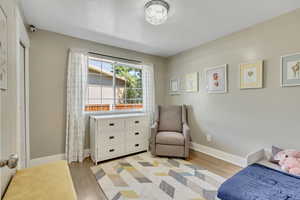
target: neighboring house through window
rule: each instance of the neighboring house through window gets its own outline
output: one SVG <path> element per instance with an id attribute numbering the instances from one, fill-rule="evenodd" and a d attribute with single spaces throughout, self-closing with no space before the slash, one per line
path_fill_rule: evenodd
<path id="1" fill-rule="evenodd" d="M 89 57 L 88 74 L 88 90 L 87 103 L 85 107 L 85 111 L 99 111 L 103 112 L 108 111 L 116 111 L 123 110 L 134 111 L 138 111 L 143 109 L 143 98 L 142 75 L 142 69 L 137 67 L 134 65 L 121 63 L 104 59 L 94 58 L 96 57 Z"/>

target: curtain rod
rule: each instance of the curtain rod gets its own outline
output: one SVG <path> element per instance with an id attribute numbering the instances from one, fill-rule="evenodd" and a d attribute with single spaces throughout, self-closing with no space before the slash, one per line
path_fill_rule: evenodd
<path id="1" fill-rule="evenodd" d="M 143 63 L 141 61 L 129 59 L 124 58 L 120 57 L 113 56 L 109 55 L 102 54 L 93 52 L 87 52 L 90 54 L 102 56 L 111 58 L 116 59 L 118 59 L 126 61 L 138 63 Z"/>

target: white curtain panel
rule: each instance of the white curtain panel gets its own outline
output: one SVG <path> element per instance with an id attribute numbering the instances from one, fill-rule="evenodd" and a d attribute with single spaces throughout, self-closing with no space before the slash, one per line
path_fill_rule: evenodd
<path id="1" fill-rule="evenodd" d="M 155 88 L 154 73 L 154 69 L 153 65 L 147 64 L 149 65 L 144 65 L 142 66 L 143 72 L 142 70 L 143 89 L 143 95 L 144 111 L 149 114 L 150 118 L 150 123 L 154 122 L 153 121 L 155 109 Z"/>
<path id="2" fill-rule="evenodd" d="M 85 122 L 84 109 L 86 97 L 88 61 L 88 53 L 80 50 L 72 49 L 69 52 L 68 68 L 67 73 L 67 105 L 66 128 L 66 157 L 69 163 L 76 161 L 82 162 L 84 158 L 84 150 L 85 128 Z"/>

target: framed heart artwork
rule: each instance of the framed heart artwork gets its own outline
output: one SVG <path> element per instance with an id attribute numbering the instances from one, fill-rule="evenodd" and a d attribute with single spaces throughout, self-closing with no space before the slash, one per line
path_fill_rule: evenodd
<path id="1" fill-rule="evenodd" d="M 259 60 L 257 61 L 246 63 L 240 64 L 240 88 L 243 89 L 251 89 L 262 88 L 263 86 L 263 60 Z"/>

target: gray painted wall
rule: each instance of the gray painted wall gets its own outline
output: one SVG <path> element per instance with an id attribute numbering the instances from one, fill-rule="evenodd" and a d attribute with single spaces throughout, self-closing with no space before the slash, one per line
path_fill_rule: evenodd
<path id="1" fill-rule="evenodd" d="M 186 104 L 190 105 L 190 111 L 189 115 L 193 141 L 202 144 L 237 155 L 243 156 L 262 147 L 268 147 L 273 144 L 278 145 L 284 148 L 300 148 L 300 87 L 280 88 L 280 56 L 296 52 L 300 52 L 300 9 L 293 12 L 244 30 L 205 44 L 193 49 L 172 57 L 168 59 L 167 76 L 167 80 L 172 77 L 189 72 L 200 72 L 200 93 L 186 94 L 178 96 L 166 95 L 166 102 L 173 104 Z M 239 64 L 256 59 L 265 59 L 264 89 L 239 90 Z M 228 76 L 229 80 L 229 92 L 226 94 L 207 94 L 205 90 L 204 78 L 202 73 L 204 68 L 216 66 L 216 65 L 229 64 Z M 213 135 L 213 142 L 210 143 L 206 141 L 205 133 Z"/>
<path id="2" fill-rule="evenodd" d="M 160 87 L 164 84 L 165 78 L 165 59 L 132 51 L 95 43 L 66 36 L 46 31 L 40 30 L 30 35 L 31 42 L 30 55 L 30 125 L 30 149 L 31 159 L 63 153 L 65 152 L 65 122 L 66 100 L 66 87 L 67 55 L 69 48 L 81 48 L 88 49 L 106 54 L 143 61 L 149 63 L 153 63 L 155 67 L 156 102 L 160 104 L 164 104 L 164 87 Z M 87 133 L 85 148 L 89 148 L 89 136 Z"/>

